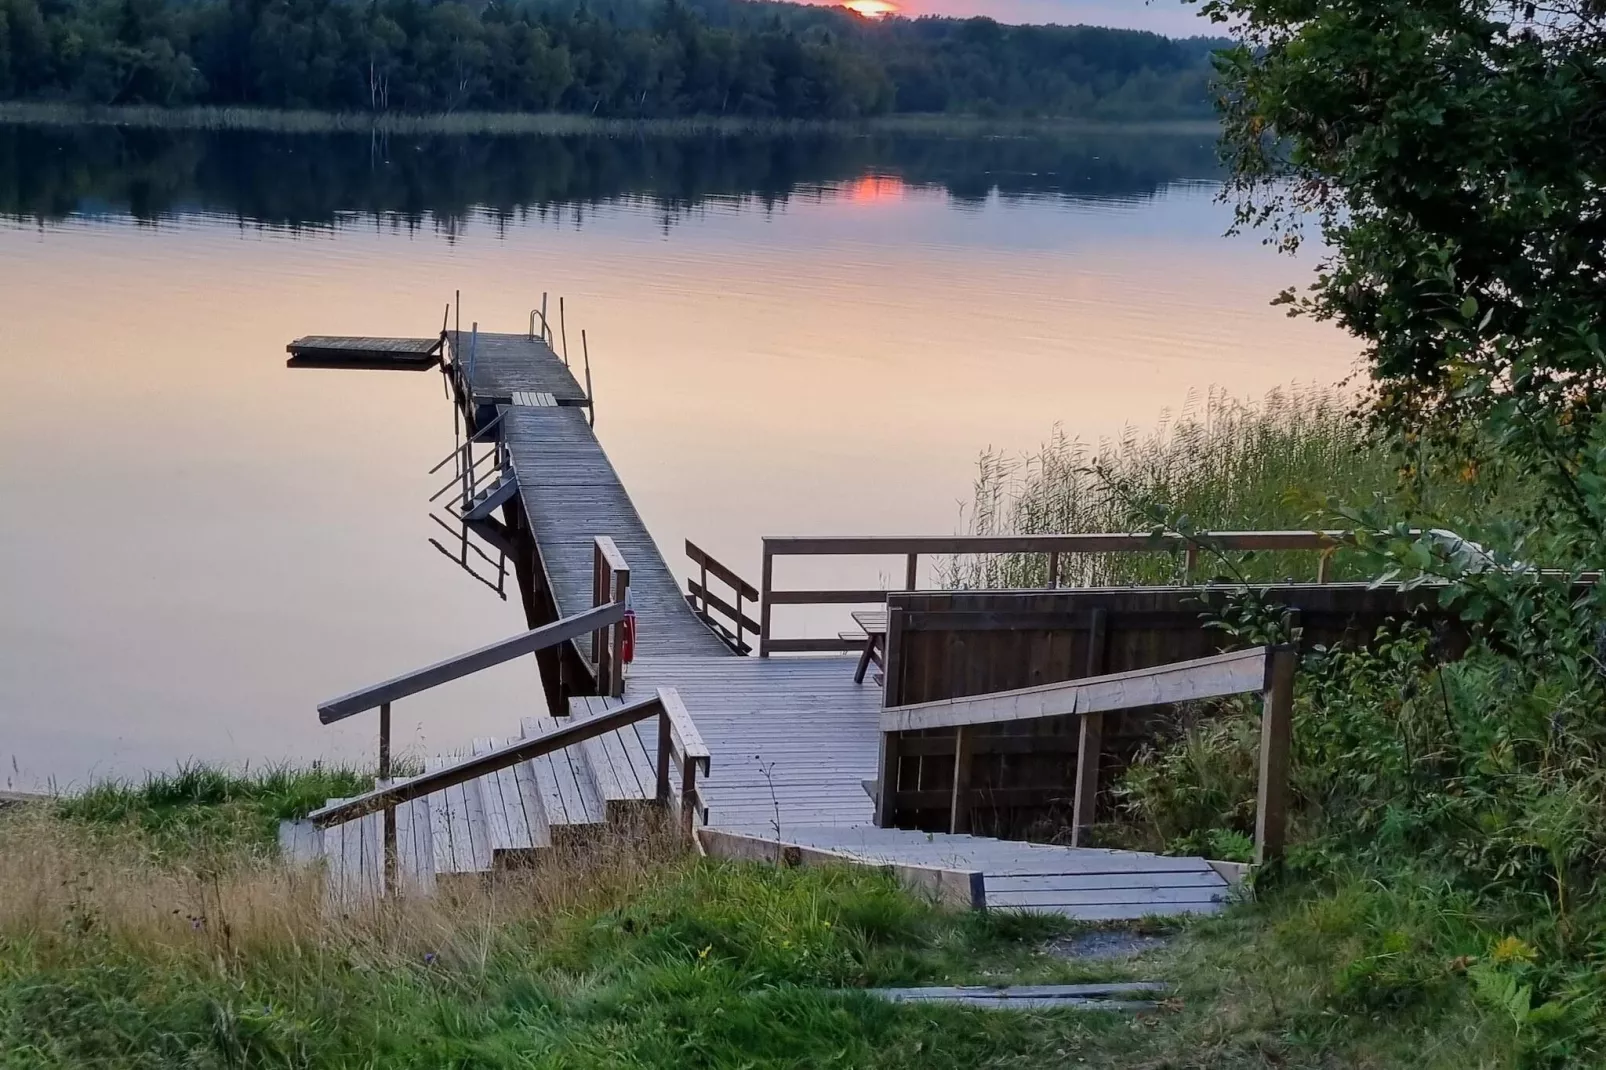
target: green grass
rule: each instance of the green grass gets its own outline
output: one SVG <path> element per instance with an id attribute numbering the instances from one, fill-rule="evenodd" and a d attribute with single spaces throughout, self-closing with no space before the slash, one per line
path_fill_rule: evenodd
<path id="1" fill-rule="evenodd" d="M 608 857 L 585 858 L 559 899 L 532 894 L 552 878 L 538 869 L 364 918 L 323 911 L 310 878 L 288 879 L 258 853 L 252 827 L 201 813 L 253 804 L 261 813 L 291 813 L 328 774 L 238 782 L 186 770 L 137 792 L 125 787 L 90 792 L 103 802 L 0 813 L 0 852 L 22 864 L 0 876 L 0 1067 L 638 1067 L 897 1067 L 920 1068 L 1099 1066 L 1143 1068 L 1407 1067 L 1431 1070 L 1523 1065 L 1524 1044 L 1508 1010 L 1476 995 L 1477 962 L 1493 962 L 1515 916 L 1481 916 L 1469 897 L 1424 871 L 1395 887 L 1360 869 L 1291 883 L 1218 918 L 1178 928 L 1170 946 L 1131 962 L 1072 962 L 1044 953 L 1044 940 L 1075 928 L 1063 920 L 941 910 L 909 896 L 879 872 L 724 863 L 665 852 L 644 866 L 610 870 Z M 1158 1015 L 1026 1014 L 883 1003 L 853 990 L 877 985 L 1056 982 L 1139 978 L 1171 981 L 1177 996 Z M 191 857 L 173 849 L 152 860 L 143 841 L 151 826 L 174 847 L 194 836 L 195 857 L 214 855 L 218 829 L 241 830 L 233 871 L 190 870 Z M 1509 965 L 1544 944 L 1531 924 Z M 202 889 L 199 908 L 183 897 L 191 883 Z"/>
<path id="2" fill-rule="evenodd" d="M 278 822 L 302 817 L 331 798 L 352 796 L 372 787 L 372 775 L 346 768 L 321 766 L 304 770 L 282 765 L 235 772 L 202 763 L 190 763 L 170 773 L 150 773 L 140 782 L 104 780 L 55 804 L 60 815 L 69 822 L 110 831 L 137 830 L 155 846 L 186 851 L 205 844 L 268 852 L 276 845 Z"/>
<path id="3" fill-rule="evenodd" d="M 0 102 L 0 123 L 47 125 L 105 125 L 172 129 L 237 130 L 291 133 L 367 132 L 371 130 L 404 135 L 445 134 L 567 135 L 582 134 L 673 136 L 875 132 L 957 136 L 1014 136 L 1125 132 L 1214 135 L 1219 126 L 1214 119 L 1144 122 L 1101 122 L 1069 118 L 995 119 L 955 115 L 897 115 L 857 121 L 799 120 L 705 117 L 630 120 L 598 118 L 581 114 L 460 112 L 436 114 L 358 113 L 231 107 L 84 106 L 60 103 Z"/>

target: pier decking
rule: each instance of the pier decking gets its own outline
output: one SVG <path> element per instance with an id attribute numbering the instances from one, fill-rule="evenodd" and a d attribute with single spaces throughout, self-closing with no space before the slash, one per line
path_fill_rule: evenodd
<path id="1" fill-rule="evenodd" d="M 854 680 L 855 658 L 840 655 L 745 658 L 694 612 L 592 429 L 586 391 L 543 336 L 447 331 L 443 335 L 456 401 L 475 443 L 494 437 L 501 468 L 485 491 L 464 491 L 463 516 L 503 512 L 492 528 L 498 545 L 510 548 L 532 630 L 592 610 L 598 603 L 597 540 L 606 535 L 629 567 L 629 606 L 636 616 L 635 658 L 616 697 L 604 697 L 581 638 L 540 654 L 547 695 L 532 694 L 529 709 L 509 712 L 509 727 L 537 742 L 557 727 L 649 702 L 669 688 L 683 704 L 711 760 L 695 786 L 700 847 L 713 854 L 883 866 L 953 902 L 1056 912 L 1079 918 L 1106 919 L 1218 911 L 1231 892 L 1227 878 L 1202 859 L 1032 844 L 875 827 L 874 784 L 880 762 L 882 689 Z M 428 891 L 437 877 L 481 873 L 531 857 L 549 844 L 579 837 L 653 799 L 663 785 L 657 769 L 659 720 L 646 719 L 436 792 L 399 807 L 397 879 L 405 889 Z M 368 813 L 322 832 L 336 902 L 383 890 L 380 814 Z M 463 753 L 493 751 L 498 741 L 483 740 Z M 300 850 L 305 829 L 287 833 Z"/>

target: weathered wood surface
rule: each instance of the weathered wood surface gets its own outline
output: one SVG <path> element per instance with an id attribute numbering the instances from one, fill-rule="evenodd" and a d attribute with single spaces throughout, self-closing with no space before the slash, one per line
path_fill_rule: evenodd
<path id="1" fill-rule="evenodd" d="M 293 341 L 285 347 L 290 355 L 289 365 L 379 368 L 393 367 L 421 370 L 433 367 L 439 363 L 441 348 L 440 338 L 405 338 L 346 336 L 306 336 Z"/>
<path id="2" fill-rule="evenodd" d="M 625 701 L 651 693 L 671 679 L 714 761 L 710 772 L 699 784 L 712 826 L 733 830 L 773 831 L 774 826 L 869 823 L 873 808 L 861 781 L 874 776 L 878 738 L 879 692 L 852 683 L 853 660 L 839 657 L 768 659 L 721 657 L 639 657 L 626 680 Z M 656 756 L 656 725 L 638 725 L 646 754 Z"/>
<path id="3" fill-rule="evenodd" d="M 549 394 L 559 406 L 574 406 L 586 402 L 586 393 L 571 371 L 544 341 L 517 334 L 479 333 L 473 343 L 472 362 L 470 358 L 471 331 L 447 331 L 448 345 L 454 364 L 471 374 L 470 384 L 474 400 L 481 404 L 510 403 L 516 393 Z"/>
<path id="4" fill-rule="evenodd" d="M 909 731 L 1034 720 L 1054 716 L 1075 716 L 1234 695 L 1260 689 L 1265 680 L 1267 647 L 1255 648 L 1144 669 L 989 694 L 890 707 L 881 712 L 882 731 Z"/>
<path id="5" fill-rule="evenodd" d="M 564 616 L 589 609 L 593 601 L 595 537 L 610 536 L 631 570 L 631 603 L 637 617 L 637 657 L 694 654 L 717 657 L 732 657 L 728 647 L 695 615 L 581 410 L 572 407 L 508 408 L 500 426 L 519 484 L 520 497 L 545 573 L 545 582 Z"/>
<path id="6" fill-rule="evenodd" d="M 1147 916 L 1216 913 L 1232 895 L 1229 884 L 1205 859 L 1132 852 L 1044 845 L 971 836 L 868 827 L 795 826 L 769 838 L 783 844 L 834 854 L 848 861 L 869 866 L 903 866 L 979 873 L 985 907 L 1056 913 L 1083 920 L 1121 920 Z"/>

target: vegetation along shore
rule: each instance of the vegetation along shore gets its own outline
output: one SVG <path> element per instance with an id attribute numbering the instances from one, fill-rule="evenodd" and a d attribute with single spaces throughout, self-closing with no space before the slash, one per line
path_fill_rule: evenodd
<path id="1" fill-rule="evenodd" d="M 899 113 L 1074 117 L 1110 120 L 1208 118 L 1209 53 L 1216 42 L 1094 27 L 1005 26 L 986 18 L 866 21 L 839 8 L 742 0 L 616 0 L 604 9 L 568 0 L 527 0 L 476 7 L 453 2 L 297 0 L 287 5 L 244 5 L 215 0 L 141 0 L 137 2 L 5 0 L 0 13 L 0 99 L 157 107 L 242 107 L 358 113 L 556 112 L 601 119 L 672 119 L 699 116 L 794 120 L 850 119 Z"/>

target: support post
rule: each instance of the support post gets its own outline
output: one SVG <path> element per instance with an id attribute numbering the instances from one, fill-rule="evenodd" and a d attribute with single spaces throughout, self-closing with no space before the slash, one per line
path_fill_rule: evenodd
<path id="1" fill-rule="evenodd" d="M 1056 589 L 1059 585 L 1059 577 L 1060 555 L 1058 551 L 1051 551 L 1048 556 L 1048 565 L 1047 588 Z"/>
<path id="2" fill-rule="evenodd" d="M 1194 581 L 1198 563 L 1198 548 L 1196 544 L 1190 542 L 1186 547 L 1184 553 L 1184 583 L 1190 583 Z"/>
<path id="3" fill-rule="evenodd" d="M 621 621 L 612 625 L 612 650 L 610 654 L 610 673 L 608 694 L 615 698 L 621 698 L 624 690 L 625 678 L 624 644 L 625 640 L 625 623 Z M 612 570 L 613 585 L 612 596 L 614 601 L 621 605 L 628 605 L 630 578 L 630 571 L 626 568 Z"/>
<path id="4" fill-rule="evenodd" d="M 918 553 L 908 553 L 906 560 L 905 591 L 916 591 L 918 582 L 918 565 L 919 557 Z"/>
<path id="5" fill-rule="evenodd" d="M 398 895 L 397 830 L 395 805 L 385 806 L 383 817 L 383 856 L 385 893 L 390 896 Z M 391 733 L 391 703 L 385 702 L 379 706 L 379 734 L 378 779 L 382 786 L 388 786 L 392 778 Z"/>
<path id="6" fill-rule="evenodd" d="M 771 628 L 771 597 L 773 586 L 773 555 L 766 539 L 763 547 L 761 575 L 759 618 L 760 627 L 758 657 L 765 658 L 769 656 L 769 648 Z"/>
<path id="7" fill-rule="evenodd" d="M 1254 861 L 1259 865 L 1282 858 L 1286 840 L 1288 778 L 1294 677 L 1298 657 L 1292 647 L 1276 647 L 1267 658 L 1266 682 L 1263 697 Z"/>
<path id="8" fill-rule="evenodd" d="M 694 835 L 696 812 L 694 801 L 696 794 L 696 777 L 697 759 L 690 756 L 682 756 L 682 781 L 680 801 L 680 822 L 683 835 L 689 841 Z"/>
<path id="9" fill-rule="evenodd" d="M 955 730 L 955 751 L 950 810 L 950 834 L 970 833 L 971 828 L 971 774 L 973 762 L 973 742 L 976 728 L 968 726 L 958 726 Z"/>
<path id="10" fill-rule="evenodd" d="M 1072 846 L 1083 846 L 1087 833 L 1095 823 L 1099 770 L 1102 749 L 1103 713 L 1091 713 L 1080 716 L 1075 785 L 1073 800 Z M 1105 669 L 1106 614 L 1101 607 L 1092 611 L 1089 633 L 1085 677 L 1101 676 Z"/>
<path id="11" fill-rule="evenodd" d="M 878 775 L 874 821 L 878 827 L 892 827 L 896 818 L 896 795 L 900 757 L 900 734 L 895 732 L 880 732 Z M 898 671 L 903 627 L 903 609 L 889 607 L 885 645 L 883 649 L 883 707 L 900 705 L 904 700 Z"/>
<path id="12" fill-rule="evenodd" d="M 1318 563 L 1317 584 L 1325 584 L 1329 582 L 1333 550 L 1327 550 L 1320 554 Z"/>
<path id="13" fill-rule="evenodd" d="M 659 805 L 667 809 L 671 798 L 670 781 L 671 736 L 672 727 L 667 706 L 661 706 L 658 722 L 658 741 L 656 759 L 656 800 Z"/>

